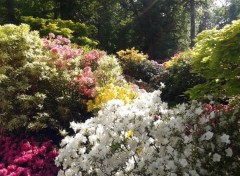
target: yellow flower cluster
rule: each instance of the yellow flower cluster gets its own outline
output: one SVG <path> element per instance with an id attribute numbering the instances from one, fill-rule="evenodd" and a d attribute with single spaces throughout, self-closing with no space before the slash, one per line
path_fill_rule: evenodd
<path id="1" fill-rule="evenodd" d="M 148 55 L 144 55 L 141 51 L 140 53 L 138 49 L 137 51 L 134 47 L 130 49 L 126 49 L 125 51 L 123 50 L 118 51 L 117 54 L 121 61 L 122 60 L 124 62 L 132 62 L 130 61 L 140 62 L 147 59 L 148 57 Z"/>
<path id="2" fill-rule="evenodd" d="M 119 86 L 117 86 L 113 84 L 108 84 L 104 87 L 101 87 L 98 91 L 98 95 L 96 96 L 94 100 L 89 100 L 87 103 L 87 108 L 88 112 L 92 112 L 94 110 L 98 110 L 102 108 L 104 104 L 105 104 L 110 100 L 115 99 L 119 99 L 124 101 L 124 103 L 131 103 L 133 99 L 135 99 L 138 95 L 138 93 L 133 90 L 129 85 Z"/>

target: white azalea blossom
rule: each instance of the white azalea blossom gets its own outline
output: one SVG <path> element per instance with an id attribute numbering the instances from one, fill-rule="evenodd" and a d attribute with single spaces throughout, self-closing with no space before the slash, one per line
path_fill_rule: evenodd
<path id="1" fill-rule="evenodd" d="M 229 135 L 224 134 L 220 137 L 221 141 L 222 142 L 228 144 L 230 144 Z"/>
<path id="2" fill-rule="evenodd" d="M 214 134 L 211 132 L 209 131 L 207 132 L 201 136 L 200 140 L 210 140 L 213 136 Z"/>
<path id="3" fill-rule="evenodd" d="M 228 148 L 224 151 L 226 152 L 226 156 L 231 157 L 232 157 L 233 153 L 232 149 L 230 148 Z"/>
<path id="4" fill-rule="evenodd" d="M 194 100 L 191 104 L 181 104 L 172 109 L 168 108 L 167 104 L 161 101 L 160 96 L 160 91 L 155 91 L 151 93 L 144 93 L 130 104 L 125 104 L 120 100 L 113 100 L 107 103 L 104 109 L 100 111 L 97 116 L 87 120 L 83 123 L 70 122 L 76 135 L 65 137 L 61 143 L 61 148 L 55 162 L 61 169 L 58 174 L 60 176 L 73 176 L 110 175 L 123 176 L 127 175 L 134 176 L 148 175 L 155 176 L 175 176 L 180 175 L 189 176 L 216 175 L 215 171 L 204 166 L 220 164 L 224 157 L 233 158 L 233 150 L 230 145 L 230 136 L 222 132 L 218 132 L 213 124 L 210 123 L 209 119 L 218 117 L 216 113 L 205 114 L 201 116 L 204 112 L 203 105 Z M 206 120 L 201 122 L 200 120 L 205 118 Z"/>
<path id="5" fill-rule="evenodd" d="M 218 154 L 216 152 L 213 156 L 213 161 L 216 162 L 220 162 L 221 158 L 222 157 Z"/>

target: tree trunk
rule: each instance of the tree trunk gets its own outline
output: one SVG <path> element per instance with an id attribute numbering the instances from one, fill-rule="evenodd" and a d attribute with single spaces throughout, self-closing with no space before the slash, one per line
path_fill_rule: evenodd
<path id="1" fill-rule="evenodd" d="M 59 0 L 54 0 L 54 19 L 57 19 L 59 16 Z"/>
<path id="2" fill-rule="evenodd" d="M 7 13 L 8 22 L 11 23 L 16 24 L 15 12 L 14 7 L 14 0 L 6 0 L 5 5 L 6 5 Z"/>
<path id="3" fill-rule="evenodd" d="M 195 31 L 195 1 L 194 0 L 190 0 L 190 6 L 191 20 L 191 29 L 190 34 L 191 32 L 190 36 L 191 34 L 190 38 L 191 42 L 190 46 L 193 47 L 194 45 Z"/>

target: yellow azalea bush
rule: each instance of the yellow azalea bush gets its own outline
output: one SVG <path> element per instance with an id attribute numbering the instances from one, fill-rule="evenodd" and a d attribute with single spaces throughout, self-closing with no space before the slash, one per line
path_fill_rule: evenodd
<path id="1" fill-rule="evenodd" d="M 147 59 L 148 57 L 148 55 L 143 54 L 143 53 L 138 50 L 137 51 L 134 47 L 130 49 L 126 49 L 125 51 L 123 50 L 118 51 L 117 54 L 120 59 L 121 63 L 122 61 L 124 65 L 124 63 L 133 62 L 141 62 Z"/>
<path id="2" fill-rule="evenodd" d="M 131 101 L 137 97 L 138 97 L 138 93 L 135 89 L 135 87 L 130 87 L 132 86 L 127 84 L 122 86 L 112 84 L 107 84 L 106 86 L 102 87 L 99 88 L 98 93 L 94 99 L 92 100 L 88 100 L 87 105 L 88 112 L 97 111 L 103 107 L 109 100 L 118 99 L 123 100 L 125 104 L 133 102 Z"/>
<path id="3" fill-rule="evenodd" d="M 169 61 L 163 63 L 163 67 L 167 69 L 171 67 L 176 64 L 177 64 L 182 61 L 184 62 L 188 62 L 191 61 L 193 55 L 193 51 L 192 50 L 188 50 L 183 52 L 177 53 L 172 57 L 171 58 Z"/>

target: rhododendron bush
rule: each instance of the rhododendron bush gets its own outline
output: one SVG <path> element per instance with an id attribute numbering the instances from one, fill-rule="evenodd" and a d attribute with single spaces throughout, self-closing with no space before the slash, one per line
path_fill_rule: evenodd
<path id="1" fill-rule="evenodd" d="M 51 140 L 46 140 L 43 142 L 37 142 L 37 140 L 32 137 L 25 135 L 15 137 L 5 136 L 0 136 L 0 176 L 18 176 L 22 175 L 27 176 L 52 176 L 56 175 L 59 169 L 55 166 L 54 161 L 55 158 L 58 154 Z"/>
<path id="2" fill-rule="evenodd" d="M 59 35 L 55 36 L 52 32 L 45 38 L 41 39 L 36 31 L 31 32 L 28 25 L 23 24 L 19 26 L 11 25 L 0 26 L 0 67 L 0 125 L 5 127 L 8 132 L 15 132 L 20 130 L 25 131 L 39 131 L 48 129 L 52 129 L 56 131 L 63 128 L 69 128 L 69 121 L 83 121 L 91 115 L 87 111 L 87 100 L 93 100 L 98 94 L 97 87 L 103 87 L 107 84 L 112 84 L 124 82 L 121 76 L 121 68 L 117 60 L 114 56 L 107 56 L 104 51 L 96 50 L 86 50 L 75 44 L 72 44 L 70 40 Z"/>
<path id="3" fill-rule="evenodd" d="M 61 145 L 60 153 L 55 162 L 57 166 L 62 167 L 58 175 L 144 175 L 176 175 L 195 175 L 235 175 L 240 172 L 239 155 L 239 127 L 238 123 L 239 119 L 239 112 L 233 107 L 223 107 L 214 105 L 213 101 L 207 104 L 203 104 L 193 101 L 189 104 L 181 104 L 172 109 L 168 108 L 166 103 L 162 102 L 160 98 L 160 91 L 156 91 L 152 93 L 144 93 L 130 104 L 126 104 L 121 100 L 115 100 L 109 101 L 103 110 L 99 111 L 97 117 L 89 119 L 84 123 L 71 122 L 71 126 L 75 132 L 75 136 L 68 136 L 62 140 Z"/>

